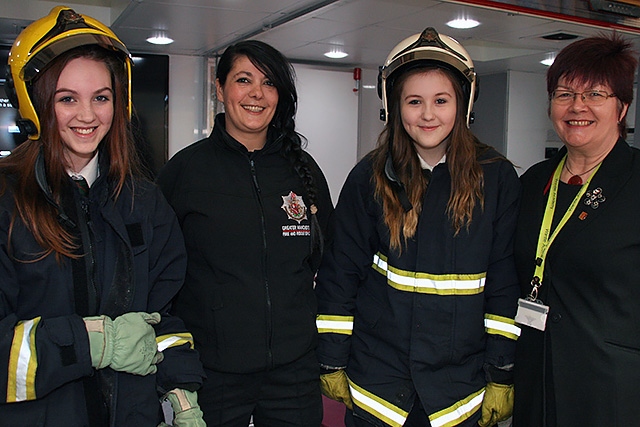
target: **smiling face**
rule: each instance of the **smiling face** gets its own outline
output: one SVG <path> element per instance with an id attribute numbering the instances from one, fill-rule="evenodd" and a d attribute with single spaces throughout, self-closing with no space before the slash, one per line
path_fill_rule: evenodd
<path id="1" fill-rule="evenodd" d="M 402 122 L 405 130 L 411 138 L 418 153 L 427 163 L 433 166 L 439 162 L 446 152 L 448 138 L 455 124 L 457 108 L 456 94 L 452 83 L 444 72 L 436 69 L 412 75 L 403 84 L 400 101 Z"/>
<path id="2" fill-rule="evenodd" d="M 268 127 L 274 116 L 278 103 L 279 96 L 277 90 L 271 81 L 249 60 L 247 56 L 241 55 L 236 58 L 223 86 L 217 79 L 216 85 L 218 99 L 225 105 L 225 123 L 227 132 L 238 141 L 247 147 L 249 151 L 262 148 L 266 142 Z"/>
<path id="3" fill-rule="evenodd" d="M 54 97 L 54 106 L 58 129 L 62 140 L 65 146 L 65 156 L 71 167 L 75 172 L 79 172 L 93 157 L 100 143 L 111 127 L 114 113 L 112 84 L 110 72 L 104 63 L 82 57 L 70 60 L 59 76 Z"/>
<path id="4" fill-rule="evenodd" d="M 587 155 L 597 155 L 604 152 L 608 152 L 618 140 L 619 132 L 618 122 L 626 113 L 628 105 L 624 105 L 620 108 L 621 102 L 615 97 L 610 97 L 601 105 L 586 105 L 580 95 L 576 95 L 573 101 L 566 105 L 559 105 L 551 100 L 550 107 L 550 117 L 557 134 L 570 151 L 579 151 Z M 569 82 L 562 78 L 558 82 L 557 89 L 575 92 L 584 92 L 590 90 L 600 90 L 612 94 L 612 89 L 606 85 L 593 85 L 579 84 L 575 82 Z"/>

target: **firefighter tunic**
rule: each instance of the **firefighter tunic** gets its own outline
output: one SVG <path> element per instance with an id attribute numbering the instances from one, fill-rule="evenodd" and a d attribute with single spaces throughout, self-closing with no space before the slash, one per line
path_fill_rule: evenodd
<path id="1" fill-rule="evenodd" d="M 76 234 L 87 250 L 77 262 L 67 258 L 57 261 L 54 253 L 42 258 L 43 250 L 23 222 L 17 218 L 9 240 L 11 218 L 16 209 L 13 196 L 13 177 L 7 177 L 5 191 L 0 200 L 0 364 L 0 424 L 7 426 L 85 427 L 91 425 L 156 427 L 161 419 L 160 396 L 175 387 L 195 389 L 202 383 L 204 375 L 197 352 L 193 348 L 193 339 L 180 319 L 168 313 L 171 301 L 183 284 L 186 262 L 186 254 L 181 233 L 175 215 L 159 190 L 148 181 L 128 180 L 117 200 L 112 197 L 112 183 L 103 173 L 90 188 L 89 196 L 83 196 L 70 184 L 63 192 L 65 225 L 70 233 Z M 107 368 L 96 370 L 92 367 L 88 336 L 82 316 L 105 314 L 114 318 L 126 312 L 160 312 L 163 320 L 155 327 L 158 346 L 165 356 L 156 374 L 140 376 Z M 89 394 L 103 401 L 108 413 L 98 419 L 90 414 Z M 85 281 L 78 278 L 86 267 Z M 108 164 L 102 162 L 100 170 L 108 170 Z"/>
<path id="2" fill-rule="evenodd" d="M 321 337 L 318 353 L 320 364 L 346 368 L 355 414 L 378 426 L 402 426 L 418 396 L 434 427 L 472 424 L 478 420 L 486 382 L 482 365 L 504 366 L 513 363 L 515 343 L 519 330 L 514 321 L 518 295 L 518 286 L 513 260 L 513 237 L 521 186 L 511 163 L 502 160 L 481 161 L 500 156 L 491 150 L 480 159 L 484 174 L 484 207 L 476 206 L 470 226 L 455 234 L 446 211 L 452 184 L 446 162 L 435 166 L 422 202 L 423 206 L 415 236 L 408 240 L 400 253 L 389 248 L 389 233 L 383 219 L 382 206 L 375 197 L 371 159 L 367 156 L 351 171 L 336 206 L 334 239 L 318 274 L 316 288 L 319 304 L 317 324 Z"/>

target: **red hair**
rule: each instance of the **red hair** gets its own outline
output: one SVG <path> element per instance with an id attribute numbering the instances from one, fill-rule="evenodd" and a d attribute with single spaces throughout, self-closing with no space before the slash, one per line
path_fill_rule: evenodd
<path id="1" fill-rule="evenodd" d="M 610 35 L 603 34 L 576 41 L 562 49 L 547 72 L 547 90 L 550 98 L 553 91 L 557 88 L 559 80 L 563 78 L 568 81 L 582 85 L 594 86 L 599 84 L 609 86 L 620 102 L 618 111 L 622 111 L 622 104 L 630 105 L 633 100 L 633 91 L 636 68 L 638 64 L 637 53 L 633 51 L 631 42 L 626 40 L 616 32 Z M 623 117 L 619 125 L 620 136 L 626 137 L 626 117 Z"/>

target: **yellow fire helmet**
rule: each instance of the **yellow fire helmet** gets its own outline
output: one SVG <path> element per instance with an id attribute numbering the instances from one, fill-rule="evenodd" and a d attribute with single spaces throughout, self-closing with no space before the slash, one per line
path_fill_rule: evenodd
<path id="1" fill-rule="evenodd" d="M 7 75 L 7 94 L 13 106 L 18 109 L 21 117 L 19 124 L 22 131 L 26 132 L 29 138 L 35 140 L 39 138 L 41 129 L 39 119 L 31 98 L 30 88 L 33 80 L 56 57 L 69 50 L 80 46 L 96 44 L 108 49 L 122 53 L 124 66 L 128 77 L 128 109 L 130 117 L 132 112 L 131 99 L 131 71 L 132 61 L 129 51 L 119 38 L 106 26 L 95 19 L 88 16 L 84 16 L 65 6 L 59 6 L 52 9 L 48 15 L 31 23 L 17 37 L 9 53 L 8 61 L 9 71 Z"/>
<path id="2" fill-rule="evenodd" d="M 466 119 L 468 127 L 473 120 L 471 113 L 474 101 L 477 97 L 477 78 L 472 60 L 461 44 L 451 37 L 438 33 L 434 28 L 428 27 L 420 34 L 415 34 L 403 40 L 394 47 L 379 71 L 378 82 L 378 94 L 382 101 L 381 119 L 386 122 L 388 118 L 388 97 L 396 77 L 409 68 L 416 66 L 432 64 L 451 70 L 459 76 L 465 96 L 468 100 Z"/>

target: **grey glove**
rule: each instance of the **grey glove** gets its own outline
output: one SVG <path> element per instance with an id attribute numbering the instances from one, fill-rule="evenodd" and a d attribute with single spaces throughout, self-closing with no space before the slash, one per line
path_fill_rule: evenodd
<path id="1" fill-rule="evenodd" d="M 203 413 L 200 408 L 197 401 L 197 392 L 176 388 L 167 393 L 165 397 L 171 404 L 174 414 L 173 427 L 206 427 L 206 423 L 203 419 Z M 163 427 L 167 424 L 161 423 L 159 427 Z"/>
<path id="2" fill-rule="evenodd" d="M 160 323 L 161 317 L 159 313 L 132 312 L 120 316 L 113 320 L 106 316 L 87 317 L 83 319 L 88 332 L 91 352 L 92 366 L 98 369 L 109 367 L 115 370 L 140 375 L 154 374 L 158 369 L 155 365 L 163 360 L 163 355 L 157 349 L 155 330 L 150 326 Z"/>

